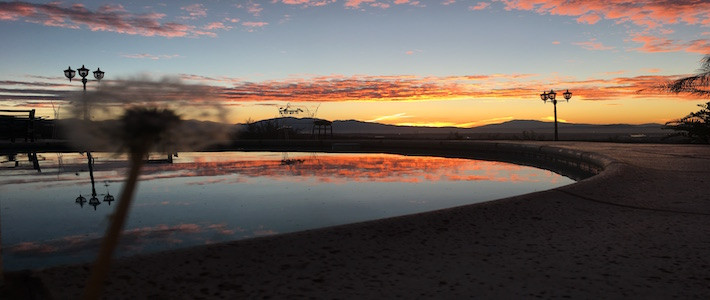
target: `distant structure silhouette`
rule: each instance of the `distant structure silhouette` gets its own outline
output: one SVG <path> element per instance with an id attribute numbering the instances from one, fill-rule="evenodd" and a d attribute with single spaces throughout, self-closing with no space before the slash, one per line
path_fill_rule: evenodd
<path id="1" fill-rule="evenodd" d="M 292 105 L 288 102 L 287 105 L 283 107 L 279 107 L 279 117 L 281 118 L 294 116 L 298 116 L 303 113 L 309 118 L 315 118 L 319 108 L 320 104 L 316 106 L 314 110 L 307 108 L 309 107 Z M 283 134 L 284 139 L 289 139 L 289 133 L 294 131 L 292 127 L 287 125 L 278 124 L 278 131 Z M 315 124 L 311 131 L 315 130 Z M 331 129 L 331 135 L 332 133 L 332 127 Z"/>
<path id="2" fill-rule="evenodd" d="M 317 139 L 323 138 L 327 137 L 328 133 L 328 128 L 330 131 L 330 137 L 332 137 L 333 133 L 332 127 L 332 123 L 331 121 L 323 120 L 314 120 L 312 128 L 312 136 Z M 317 135 L 316 133 L 317 130 Z"/>
<path id="3" fill-rule="evenodd" d="M 35 124 L 37 120 L 35 116 L 35 109 L 27 110 L 22 110 L 4 109 L 0 111 L 0 135 L 4 138 L 9 138 L 13 144 L 17 138 L 24 138 L 24 142 L 35 142 L 36 133 L 35 128 Z"/>

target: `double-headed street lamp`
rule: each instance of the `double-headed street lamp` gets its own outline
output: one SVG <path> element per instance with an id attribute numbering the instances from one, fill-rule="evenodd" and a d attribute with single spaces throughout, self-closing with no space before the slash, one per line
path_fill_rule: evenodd
<path id="1" fill-rule="evenodd" d="M 542 100 L 546 103 L 547 100 L 549 100 L 553 103 L 554 109 L 554 141 L 558 141 L 558 131 L 557 118 L 557 114 L 556 103 L 557 105 L 556 95 L 557 93 L 553 91 L 555 90 L 550 90 L 550 92 L 543 92 L 540 96 Z M 572 93 L 567 90 L 563 95 L 564 99 L 568 102 L 572 95 Z"/>

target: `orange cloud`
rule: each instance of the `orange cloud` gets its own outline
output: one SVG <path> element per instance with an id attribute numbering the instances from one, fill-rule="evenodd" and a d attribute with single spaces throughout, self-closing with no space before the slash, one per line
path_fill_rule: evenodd
<path id="1" fill-rule="evenodd" d="M 386 76 L 348 76 L 338 75 L 257 82 L 245 82 L 238 78 L 210 77 L 182 74 L 182 78 L 196 83 L 193 87 L 211 95 L 209 99 L 196 99 L 199 103 L 218 102 L 224 105 L 238 105 L 245 102 L 266 102 L 279 101 L 302 102 L 385 101 L 417 101 L 491 98 L 514 99 L 526 99 L 537 98 L 541 90 L 550 87 L 569 89 L 574 93 L 576 99 L 587 100 L 602 100 L 634 98 L 693 99 L 687 95 L 671 95 L 659 92 L 656 87 L 681 76 L 650 76 L 622 77 L 607 79 L 576 80 L 572 78 L 548 78 L 543 81 L 531 77 L 540 76 L 533 74 L 509 74 L 469 75 L 434 77 L 420 77 L 412 75 Z M 71 93 L 66 83 L 52 83 L 12 81 L 0 81 L 0 100 L 5 101 L 4 106 L 33 107 L 51 107 L 51 101 L 68 99 Z M 104 85 L 110 85 L 121 82 L 107 80 Z"/>
<path id="2" fill-rule="evenodd" d="M 17 1 L 19 2 L 0 2 L 0 20 L 12 21 L 21 20 L 28 22 L 41 24 L 48 26 L 78 29 L 84 26 L 93 31 L 106 31 L 124 34 L 148 36 L 179 37 L 208 35 L 213 37 L 215 33 L 198 30 L 193 26 L 171 22 L 160 23 L 166 15 L 158 13 L 136 14 L 129 13 L 120 5 L 104 5 L 94 11 L 87 9 L 83 4 L 74 4 L 65 8 L 58 2 L 51 2 L 47 4 L 39 4 Z M 188 11 L 196 16 L 201 16 L 203 12 L 191 6 Z"/>

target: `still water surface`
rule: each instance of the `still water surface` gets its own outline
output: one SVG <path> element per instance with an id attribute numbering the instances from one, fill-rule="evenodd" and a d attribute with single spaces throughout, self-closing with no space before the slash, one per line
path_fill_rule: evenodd
<path id="1" fill-rule="evenodd" d="M 499 162 L 449 158 L 374 154 L 290 153 L 256 152 L 222 152 L 218 153 L 180 153 L 173 163 L 150 163 L 145 165 L 118 255 L 124 256 L 329 226 L 420 212 L 480 202 L 552 188 L 572 183 L 571 179 L 545 170 Z M 101 237 L 107 226 L 107 217 L 116 205 L 127 165 L 125 157 L 118 157 L 105 153 L 94 153 L 93 174 L 98 205 L 89 205 L 92 190 L 87 157 L 80 154 L 38 154 L 38 164 L 30 163 L 26 155 L 18 155 L 19 166 L 7 161 L 9 157 L 0 157 L 0 240 L 5 271 L 91 261 L 97 251 Z M 88 202 L 80 205 L 75 199 L 83 196 Z M 102 201 L 110 195 L 117 201 Z"/>

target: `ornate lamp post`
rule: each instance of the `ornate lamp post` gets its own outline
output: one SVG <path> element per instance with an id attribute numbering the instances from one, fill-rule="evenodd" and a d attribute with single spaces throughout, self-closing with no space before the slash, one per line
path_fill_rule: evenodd
<path id="1" fill-rule="evenodd" d="M 554 136 L 554 141 L 558 141 L 558 131 L 557 118 L 557 114 L 556 103 L 557 105 L 556 95 L 557 93 L 553 91 L 555 90 L 550 90 L 550 92 L 544 92 L 540 94 L 541 100 L 542 100 L 546 103 L 547 100 L 549 100 L 553 103 L 554 111 L 554 129 L 555 127 Z M 564 98 L 568 103 L 570 99 L 572 94 L 568 89 L 563 95 Z"/>
<path id="2" fill-rule="evenodd" d="M 86 83 L 89 81 L 85 78 L 87 77 L 89 73 L 89 69 L 85 68 L 84 64 L 82 67 L 76 70 L 71 69 L 69 65 L 68 69 L 64 70 L 64 75 L 71 81 L 72 78 L 75 77 L 77 70 L 82 80 L 83 86 L 83 90 L 86 91 Z M 94 76 L 97 81 L 99 81 L 104 78 L 104 72 L 99 69 L 101 68 L 97 68 L 97 70 L 93 72 Z"/>

